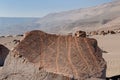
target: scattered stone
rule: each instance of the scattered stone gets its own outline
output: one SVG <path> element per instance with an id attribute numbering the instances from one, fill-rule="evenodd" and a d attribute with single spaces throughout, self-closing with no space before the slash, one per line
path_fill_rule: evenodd
<path id="1" fill-rule="evenodd" d="M 14 44 L 20 43 L 20 40 L 15 39 L 13 40 Z"/>
<path id="2" fill-rule="evenodd" d="M 102 31 L 101 30 L 100 35 L 106 35 L 108 34 L 104 31 Z"/>
<path id="3" fill-rule="evenodd" d="M 117 34 L 113 31 L 110 31 L 110 34 Z"/>
<path id="4" fill-rule="evenodd" d="M 8 35 L 7 37 L 14 37 L 12 35 Z"/>
<path id="5" fill-rule="evenodd" d="M 23 34 L 18 34 L 20 35 L 15 35 L 18 36 L 23 37 Z"/>
<path id="6" fill-rule="evenodd" d="M 5 36 L 0 36 L 0 38 L 5 38 Z"/>
<path id="7" fill-rule="evenodd" d="M 99 31 L 100 30 L 96 31 L 92 31 L 88 33 L 88 35 L 92 35 L 90 36 L 97 35 L 104 35 L 104 36 L 108 34 L 113 34 L 120 33 L 120 30 L 118 29 L 116 30 L 111 30 L 103 31 L 105 30 Z"/>

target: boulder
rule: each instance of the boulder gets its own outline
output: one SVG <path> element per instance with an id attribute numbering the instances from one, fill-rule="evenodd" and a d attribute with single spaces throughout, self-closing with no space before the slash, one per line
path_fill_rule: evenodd
<path id="1" fill-rule="evenodd" d="M 20 43 L 20 40 L 14 39 L 13 42 L 15 44 Z"/>
<path id="2" fill-rule="evenodd" d="M 9 49 L 3 45 L 1 43 L 0 46 L 0 66 L 3 66 L 4 64 L 4 62 L 9 52 Z"/>
<path id="3" fill-rule="evenodd" d="M 116 32 L 114 31 L 110 31 L 110 34 L 116 34 Z"/>
<path id="4" fill-rule="evenodd" d="M 75 36 L 78 37 L 86 37 L 86 33 L 87 32 L 83 31 L 79 30 L 81 31 L 76 31 Z"/>
<path id="5" fill-rule="evenodd" d="M 94 79 L 99 80 L 105 79 L 106 75 L 106 63 L 102 57 L 102 55 L 101 51 L 97 45 L 97 41 L 96 40 L 91 38 L 87 38 L 72 36 L 68 35 L 68 36 L 52 34 L 48 34 L 44 32 L 37 30 L 33 30 L 35 31 L 27 32 L 21 41 L 9 54 L 6 59 L 5 64 L 0 75 L 0 80 L 88 80 L 94 78 Z"/>
<path id="6" fill-rule="evenodd" d="M 101 31 L 100 34 L 101 35 L 106 35 L 110 32 Z"/>

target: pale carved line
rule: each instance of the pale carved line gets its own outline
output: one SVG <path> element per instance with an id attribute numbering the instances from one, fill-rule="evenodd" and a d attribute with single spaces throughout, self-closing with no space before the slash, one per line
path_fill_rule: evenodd
<path id="1" fill-rule="evenodd" d="M 76 69 L 71 60 L 71 50 L 72 44 L 71 37 L 69 37 L 68 40 L 68 57 L 69 63 L 72 69 L 72 72 L 75 73 L 76 76 L 78 76 L 78 73 Z"/>
<path id="2" fill-rule="evenodd" d="M 80 56 L 80 55 L 83 61 L 84 61 L 89 71 L 91 72 L 91 69 L 89 68 L 89 65 L 88 62 L 85 59 L 83 54 L 82 47 L 81 46 L 79 47 L 79 45 L 77 40 L 77 37 L 75 37 L 75 43 Z M 79 40 L 80 41 L 80 40 Z M 79 49 L 80 48 L 80 49 Z"/>
<path id="3" fill-rule="evenodd" d="M 95 63 L 98 71 L 99 69 L 100 71 L 99 67 L 100 68 L 98 65 L 96 57 L 92 54 L 94 53 L 92 50 L 89 44 L 88 43 L 88 42 L 85 38 L 84 41 L 87 45 L 88 51 L 89 49 L 90 54 L 94 60 L 93 60 Z"/>
<path id="4" fill-rule="evenodd" d="M 59 72 L 59 68 L 58 63 L 59 54 L 60 50 L 59 52 L 60 44 L 60 36 L 58 36 L 57 41 L 57 48 L 56 61 L 56 72 Z"/>
<path id="5" fill-rule="evenodd" d="M 45 45 L 46 44 L 45 48 L 46 46 L 45 50 L 46 49 L 43 53 L 42 51 L 43 56 L 40 58 L 42 58 L 41 62 L 42 66 L 45 66 L 46 62 L 45 61 L 45 57 L 46 59 L 45 55 L 47 52 L 45 51 L 50 49 L 52 54 L 53 53 L 56 52 L 50 47 L 56 42 L 52 41 L 50 40 L 52 39 L 48 39 L 48 42 L 53 42 L 47 45 L 47 41 L 46 41 Z M 47 35 L 46 38 L 47 39 Z"/>

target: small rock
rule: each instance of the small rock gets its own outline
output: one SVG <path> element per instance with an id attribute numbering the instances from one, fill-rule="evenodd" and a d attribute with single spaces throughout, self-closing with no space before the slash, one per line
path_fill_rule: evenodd
<path id="1" fill-rule="evenodd" d="M 76 31 L 75 36 L 78 37 L 86 37 L 86 33 L 87 32 L 83 31 L 79 30 L 81 31 Z"/>

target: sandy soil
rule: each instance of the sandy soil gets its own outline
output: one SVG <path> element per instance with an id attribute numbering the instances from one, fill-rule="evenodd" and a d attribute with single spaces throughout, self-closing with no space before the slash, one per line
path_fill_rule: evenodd
<path id="1" fill-rule="evenodd" d="M 1 37 L 0 40 L 0 44 L 2 44 L 11 50 L 11 49 L 17 45 L 17 44 L 14 43 L 15 38 L 17 40 L 19 40 L 23 37 L 19 36 L 14 36 L 12 37 Z"/>
<path id="2" fill-rule="evenodd" d="M 107 52 L 108 53 L 103 53 L 103 56 L 107 63 L 107 77 L 113 76 L 116 75 L 120 75 L 120 34 L 112 34 L 114 35 L 110 35 L 102 36 L 103 35 L 99 36 L 101 35 L 95 36 L 92 37 L 96 39 L 97 39 L 99 47 L 103 50 Z"/>
<path id="3" fill-rule="evenodd" d="M 114 34 L 112 35 L 108 35 L 104 36 L 100 35 L 94 36 L 91 37 L 97 39 L 99 47 L 103 50 L 107 52 L 108 53 L 103 53 L 103 56 L 107 63 L 107 77 L 110 77 L 116 75 L 120 75 L 120 34 Z M 0 38 L 0 44 L 2 44 L 9 48 L 10 49 L 11 49 L 17 45 L 18 44 L 16 44 L 12 41 L 16 39 L 19 40 L 23 37 L 18 36 L 16 37 L 10 37 Z"/>

